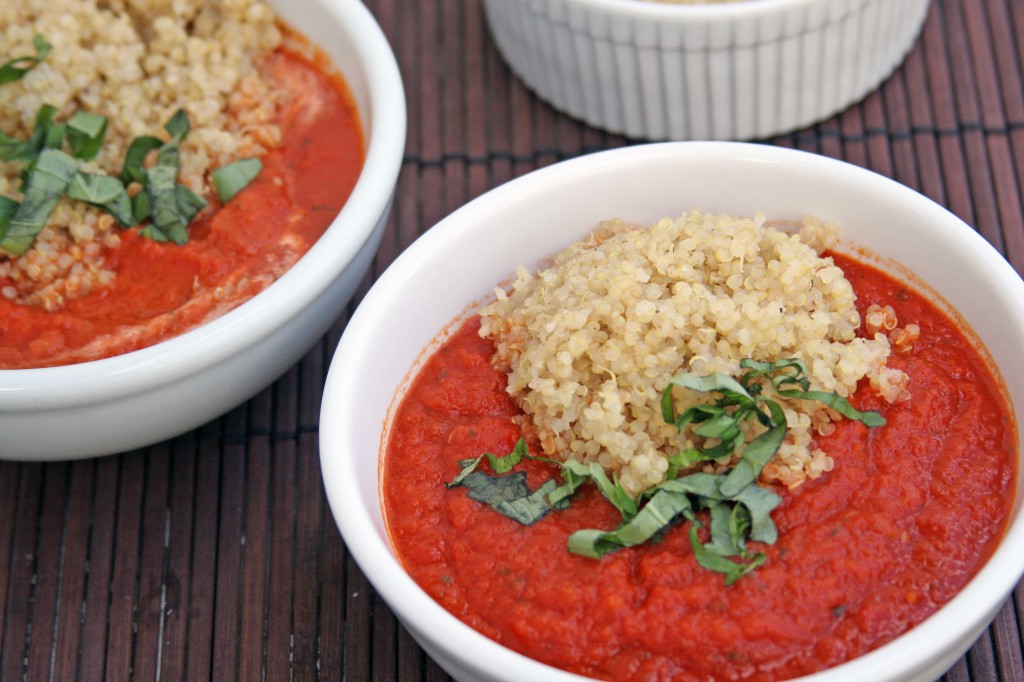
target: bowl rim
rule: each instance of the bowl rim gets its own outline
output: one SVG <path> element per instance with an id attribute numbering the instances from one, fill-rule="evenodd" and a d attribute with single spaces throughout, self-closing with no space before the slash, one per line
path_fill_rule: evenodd
<path id="1" fill-rule="evenodd" d="M 388 209 L 402 162 L 406 138 L 406 100 L 398 63 L 382 30 L 365 4 L 343 0 L 320 0 L 326 10 L 336 18 L 360 63 L 367 89 L 369 106 L 363 117 L 365 156 L 363 167 L 349 197 L 326 231 L 293 266 L 264 290 L 223 315 L 190 330 L 153 345 L 116 356 L 62 366 L 0 370 L 0 409 L 7 412 L 34 411 L 44 408 L 61 409 L 86 401 L 96 402 L 133 393 L 157 385 L 171 383 L 226 360 L 287 323 L 310 301 L 323 293 L 340 271 L 339 266 L 348 264 L 370 238 L 381 217 Z M 347 81 L 356 75 L 342 73 Z"/>
<path id="2" fill-rule="evenodd" d="M 795 149 L 740 142 L 684 141 L 642 144 L 583 155 L 517 177 L 465 204 L 424 233 L 393 262 L 368 292 L 343 333 L 328 373 L 320 415 L 320 461 L 328 503 L 347 547 L 375 589 L 416 637 L 441 630 L 452 651 L 474 651 L 473 658 L 459 657 L 457 662 L 480 673 L 511 670 L 518 676 L 499 679 L 543 679 L 566 682 L 589 679 L 550 666 L 515 652 L 470 628 L 426 594 L 403 569 L 388 540 L 380 498 L 379 451 L 377 486 L 372 495 L 359 487 L 353 468 L 354 454 L 348 446 L 350 415 L 346 408 L 360 403 L 354 388 L 344 380 L 344 368 L 366 360 L 373 345 L 371 332 L 386 316 L 395 293 L 407 284 L 416 265 L 475 227 L 492 204 L 508 209 L 519 193 L 529 192 L 532 186 L 551 184 L 585 164 L 592 171 L 603 164 L 625 164 L 649 154 L 735 155 L 739 152 L 763 161 L 794 161 L 869 185 L 876 192 L 894 194 L 923 214 L 925 220 L 936 221 L 955 231 L 963 246 L 984 255 L 996 272 L 1024 301 L 1024 282 L 997 250 L 957 216 L 923 195 L 887 177 L 851 163 Z M 978 572 L 950 601 L 903 635 L 850 661 L 798 679 L 817 682 L 838 682 L 851 679 L 901 679 L 919 669 L 934 669 L 972 628 L 985 628 L 1024 573 L 1024 514 L 1019 497 L 1022 483 L 1019 470 L 1016 482 L 1018 499 L 1012 508 L 999 544 Z M 382 536 L 374 515 L 384 524 Z M 472 661 L 486 661 L 486 669 Z M 409 372 L 419 369 L 419 360 Z"/>

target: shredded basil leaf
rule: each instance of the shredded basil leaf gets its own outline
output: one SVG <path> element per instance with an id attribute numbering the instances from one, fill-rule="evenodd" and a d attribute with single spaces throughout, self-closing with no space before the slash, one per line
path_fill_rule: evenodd
<path id="1" fill-rule="evenodd" d="M 529 455 L 525 439 L 520 437 L 510 454 L 500 457 L 488 452 L 473 459 L 460 461 L 460 471 L 452 481 L 445 485 L 450 488 L 460 486 L 467 487 L 471 498 L 489 505 L 497 511 L 525 525 L 532 524 L 544 516 L 554 508 L 563 508 L 569 505 L 565 491 L 566 485 L 559 486 L 552 480 L 547 481 L 535 491 L 530 491 L 526 483 L 525 472 L 508 473 L 524 459 L 543 460 Z M 476 470 L 478 466 L 486 458 L 496 475 L 492 476 Z M 567 483 L 574 493 L 576 488 Z"/>
<path id="2" fill-rule="evenodd" d="M 523 471 L 494 476 L 478 471 L 472 471 L 459 480 L 459 485 L 466 487 L 470 498 L 492 507 L 495 511 L 524 525 L 529 525 L 541 519 L 551 511 L 552 506 L 546 498 L 558 486 L 551 478 L 535 491 L 530 491 L 526 482 L 526 475 Z"/>
<path id="3" fill-rule="evenodd" d="M 152 210 L 148 193 L 143 191 L 136 194 L 132 201 L 132 208 L 135 224 L 139 224 L 144 222 L 150 218 Z"/>
<path id="4" fill-rule="evenodd" d="M 185 244 L 188 240 L 187 227 L 189 220 L 182 212 L 179 205 L 176 179 L 177 167 L 165 165 L 158 165 L 146 170 L 146 190 L 151 208 L 151 224 L 142 230 L 142 234 L 157 241 L 169 241 L 179 245 Z"/>
<path id="5" fill-rule="evenodd" d="M 167 241 L 182 245 L 188 242 L 187 228 L 193 217 L 206 206 L 206 202 L 188 188 L 176 182 L 180 161 L 179 146 L 190 131 L 190 124 L 186 113 L 179 108 L 164 127 L 172 137 L 158 149 L 156 165 L 143 171 L 144 181 L 148 204 L 136 204 L 133 208 L 136 219 L 145 212 L 152 222 L 142 230 L 142 234 L 157 241 Z"/>
<path id="6" fill-rule="evenodd" d="M 858 411 L 839 395 L 810 390 L 804 364 L 795 358 L 773 362 L 741 361 L 745 373 L 738 380 L 718 373 L 703 377 L 684 372 L 672 378 L 661 398 L 663 419 L 682 431 L 689 427 L 695 435 L 722 442 L 704 449 L 692 448 L 670 457 L 666 480 L 634 499 L 597 464 L 571 460 L 560 464 L 561 486 L 550 479 L 531 493 L 523 472 L 508 473 L 524 459 L 554 462 L 529 455 L 522 437 L 511 454 L 499 458 L 489 452 L 461 463 L 462 470 L 448 486 L 466 486 L 472 498 L 490 505 L 494 510 L 523 524 L 532 524 L 554 509 L 565 508 L 584 482 L 592 481 L 605 498 L 620 511 L 624 521 L 613 530 L 585 529 L 572 533 L 567 542 L 568 551 L 596 559 L 618 550 L 656 540 L 679 522 L 690 521 L 689 537 L 694 556 L 701 566 L 723 574 L 728 586 L 765 563 L 767 554 L 748 550 L 747 541 L 774 544 L 779 534 L 770 514 L 781 502 L 779 495 L 757 483 L 763 469 L 779 449 L 787 433 L 786 417 L 779 403 L 764 397 L 761 381 L 769 381 L 778 395 L 820 401 L 844 415 L 874 427 L 886 423 L 879 413 Z M 673 386 L 720 395 L 713 403 L 694 406 L 677 416 L 672 393 Z M 740 458 L 722 474 L 697 472 L 678 478 L 679 471 L 696 463 L 738 453 Z M 755 418 L 765 429 L 746 444 L 742 424 Z M 700 541 L 698 512 L 708 511 L 710 540 Z M 482 459 L 487 458 L 496 476 L 475 471 Z"/>
<path id="7" fill-rule="evenodd" d="M 159 148 L 156 162 L 157 166 L 174 168 L 176 171 L 180 166 L 180 154 L 179 147 L 190 131 L 190 123 L 185 110 L 179 109 L 172 116 L 165 125 L 165 129 L 170 135 L 170 139 Z"/>
<path id="8" fill-rule="evenodd" d="M 585 482 L 589 479 L 593 482 L 605 498 L 618 510 L 625 520 L 629 520 L 637 514 L 638 510 L 636 501 L 628 495 L 616 479 L 611 481 L 602 467 L 596 462 L 585 464 L 574 460 L 570 460 L 561 465 L 561 474 L 566 483 L 554 494 L 556 502 L 570 497 Z"/>
<path id="9" fill-rule="evenodd" d="M 695 416 L 688 411 L 677 417 L 675 413 L 671 390 L 672 386 L 678 386 L 701 392 L 720 392 L 729 400 L 752 399 L 745 387 L 731 377 L 718 373 L 706 376 L 700 376 L 690 373 L 682 373 L 673 377 L 663 393 L 661 403 L 663 419 L 668 423 L 675 424 L 681 431 L 689 422 L 681 423 L 681 420 L 687 417 L 691 419 Z"/>
<path id="10" fill-rule="evenodd" d="M 473 473 L 483 459 L 487 459 L 493 471 L 497 474 L 503 474 L 512 470 L 524 457 L 528 457 L 528 451 L 525 439 L 520 437 L 510 453 L 504 456 L 497 456 L 491 453 L 485 453 L 473 459 L 460 462 L 461 470 L 454 480 L 447 484 L 447 487 L 454 487 L 462 483 L 464 478 Z"/>
<path id="11" fill-rule="evenodd" d="M 178 109 L 172 116 L 165 125 L 165 130 L 171 135 L 171 139 L 167 144 L 174 147 L 178 146 L 190 132 L 190 123 L 186 112 L 182 109 Z"/>
<path id="12" fill-rule="evenodd" d="M 835 410 L 848 419 L 859 421 L 870 427 L 885 426 L 886 420 L 879 413 L 857 411 L 847 399 L 835 393 L 810 390 L 810 383 L 806 376 L 807 370 L 803 362 L 796 358 L 769 362 L 759 362 L 752 359 L 741 360 L 741 367 L 751 370 L 746 375 L 747 380 L 773 373 L 777 375 L 771 379 L 773 386 L 780 396 L 810 400 L 816 400 Z M 798 388 L 785 388 L 794 383 Z"/>
<path id="13" fill-rule="evenodd" d="M 245 158 L 223 166 L 213 171 L 212 180 L 221 203 L 227 203 L 243 189 L 261 172 L 264 164 L 257 158 Z"/>
<path id="14" fill-rule="evenodd" d="M 493 476 L 477 471 L 466 476 L 459 484 L 467 488 L 469 497 L 484 504 L 493 505 L 499 502 L 517 499 L 528 496 L 530 492 L 527 485 L 525 472 L 515 472 L 508 475 Z"/>
<path id="15" fill-rule="evenodd" d="M 635 516 L 611 531 L 588 529 L 577 531 L 570 535 L 567 546 L 570 552 L 593 558 L 600 558 L 609 553 L 625 547 L 632 547 L 646 542 L 672 525 L 683 512 L 692 509 L 691 501 L 687 495 L 671 491 L 659 490 L 639 511 Z"/>
<path id="16" fill-rule="evenodd" d="M 27 146 L 26 142 L 7 135 L 0 131 L 0 161 L 12 161 L 21 159 L 25 153 Z"/>
<path id="17" fill-rule="evenodd" d="M 184 185 L 178 184 L 176 187 L 176 197 L 179 211 L 189 223 L 198 212 L 207 206 L 207 202 L 201 197 Z"/>
<path id="18" fill-rule="evenodd" d="M 520 438 L 514 446 L 512 451 L 506 456 L 499 458 L 491 454 L 486 455 L 490 465 L 496 474 L 501 474 L 512 470 L 524 458 L 528 456 L 528 450 L 526 442 L 524 438 Z"/>
<path id="19" fill-rule="evenodd" d="M 74 177 L 67 190 L 67 196 L 72 199 L 85 202 L 99 207 L 107 211 L 124 227 L 135 225 L 132 202 L 120 180 L 114 177 L 98 174 L 78 172 Z"/>
<path id="20" fill-rule="evenodd" d="M 188 238 L 186 230 L 187 223 L 178 210 L 176 186 L 177 167 L 159 165 L 146 170 L 146 191 L 149 203 L 151 224 L 142 230 L 142 234 L 156 241 L 170 241 L 180 245 L 186 243 Z"/>
<path id="21" fill-rule="evenodd" d="M 36 34 L 33 39 L 33 45 L 36 52 L 35 56 L 26 56 L 13 58 L 0 66 L 0 84 L 10 83 L 21 79 L 33 68 L 52 52 L 52 45 L 40 34 Z"/>
<path id="22" fill-rule="evenodd" d="M 734 496 L 734 501 L 743 507 L 749 515 L 749 539 L 767 544 L 774 544 L 778 536 L 778 531 L 771 517 L 771 513 L 781 502 L 781 498 L 775 493 L 758 485 L 749 485 Z"/>
<path id="23" fill-rule="evenodd" d="M 61 149 L 66 133 L 66 124 L 57 124 L 54 120 L 57 110 L 51 105 L 43 105 L 37 115 L 33 136 L 30 141 L 33 151 L 40 151 L 44 149 Z"/>
<path id="24" fill-rule="evenodd" d="M 188 224 L 208 205 L 204 199 L 176 180 L 180 165 L 180 146 L 190 131 L 190 122 L 184 109 L 177 110 L 164 126 L 170 136 L 166 142 L 150 135 L 134 139 L 128 148 L 118 177 L 78 172 L 74 160 L 92 161 L 100 152 L 108 129 L 108 119 L 101 115 L 78 111 L 64 123 L 55 122 L 57 111 L 52 105 L 42 105 L 36 114 L 34 130 L 28 139 L 18 139 L 0 131 L 0 161 L 23 162 L 21 191 L 26 195 L 20 204 L 12 199 L 0 196 L 0 238 L 0 248 L 14 256 L 22 255 L 31 245 L 61 196 L 91 204 L 109 212 L 123 228 L 150 221 L 139 233 L 154 240 L 185 244 L 188 239 Z M 256 177 L 263 167 L 259 159 L 248 157 L 213 171 L 213 183 L 222 203 L 227 202 Z M 38 33 L 33 40 L 37 55 L 14 58 L 0 66 L 0 84 L 18 80 L 50 53 L 52 46 Z M 143 191 L 130 198 L 126 187 L 133 182 L 142 185 Z M 143 168 L 147 154 L 157 151 L 155 167 Z M 62 151 L 66 141 L 70 156 Z M 45 155 L 48 150 L 60 155 Z"/>
<path id="25" fill-rule="evenodd" d="M 690 467 L 704 459 L 701 452 L 693 447 L 668 457 L 668 468 L 665 475 L 666 480 L 675 479 L 678 475 L 679 471 Z"/>
<path id="26" fill-rule="evenodd" d="M 818 391 L 779 390 L 779 394 L 783 396 L 811 400 L 816 400 L 835 410 L 848 419 L 859 421 L 870 427 L 884 426 L 887 422 L 878 412 L 865 412 L 856 410 L 847 399 L 837 394 Z"/>
<path id="27" fill-rule="evenodd" d="M 729 586 L 761 565 L 763 565 L 767 558 L 766 554 L 761 551 L 744 557 L 749 560 L 744 563 L 734 561 L 713 551 L 708 544 L 702 544 L 699 539 L 698 530 L 701 524 L 693 517 L 689 531 L 689 539 L 696 559 L 700 565 L 707 569 L 724 574 L 725 578 L 725 584 Z"/>
<path id="28" fill-rule="evenodd" d="M 16 201 L 7 197 L 0 195 L 0 239 L 5 234 L 11 219 L 17 210 L 20 204 Z"/>
<path id="29" fill-rule="evenodd" d="M 163 146 L 163 141 L 153 136 L 143 136 L 134 139 L 127 150 L 120 174 L 119 179 L 126 185 L 132 182 L 143 183 L 145 179 L 143 163 L 148 153 Z"/>
<path id="30" fill-rule="evenodd" d="M 722 493 L 729 497 L 739 494 L 742 489 L 756 482 L 767 462 L 774 456 L 785 437 L 787 430 L 784 414 L 780 422 L 773 424 L 771 428 L 751 441 L 743 450 L 740 461 L 735 464 L 729 472 L 726 479 L 723 483 Z"/>
<path id="31" fill-rule="evenodd" d="M 554 480 L 549 479 L 536 490 L 526 495 L 507 500 L 502 500 L 492 505 L 494 509 L 505 516 L 525 525 L 529 525 L 546 516 L 554 507 L 548 502 L 548 495 L 558 486 Z"/>
<path id="32" fill-rule="evenodd" d="M 63 140 L 65 128 L 54 123 L 53 118 L 56 113 L 55 107 L 48 105 L 42 105 L 36 115 L 33 132 L 28 140 L 20 140 L 0 133 L 0 160 L 34 163 L 41 151 L 46 148 L 59 148 Z M 30 172 L 31 166 L 22 174 L 26 176 Z"/>
<path id="33" fill-rule="evenodd" d="M 108 120 L 105 116 L 84 112 L 77 112 L 66 122 L 67 140 L 74 157 L 84 160 L 90 160 L 96 157 L 99 152 L 107 132 Z"/>
<path id="34" fill-rule="evenodd" d="M 686 476 L 671 480 L 664 481 L 653 490 L 664 490 L 694 496 L 707 500 L 716 501 L 726 499 L 720 490 L 721 474 L 713 474 L 702 472 L 696 472 Z"/>
<path id="35" fill-rule="evenodd" d="M 29 248 L 37 235 L 43 228 L 59 199 L 71 182 L 79 166 L 75 160 L 63 152 L 55 149 L 45 149 L 40 155 L 27 179 L 24 198 L 7 225 L 0 240 L 0 248 L 17 257 Z"/>

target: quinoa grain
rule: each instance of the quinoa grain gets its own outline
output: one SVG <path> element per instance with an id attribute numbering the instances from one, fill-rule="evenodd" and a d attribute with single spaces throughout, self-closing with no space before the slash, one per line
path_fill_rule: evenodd
<path id="1" fill-rule="evenodd" d="M 852 286 L 831 259 L 818 254 L 836 243 L 838 228 L 807 217 L 796 235 L 768 226 L 762 214 L 750 218 L 692 212 L 674 220 L 666 218 L 645 229 L 619 221 L 604 222 L 589 238 L 566 249 L 535 275 L 520 266 L 510 292 L 498 288 L 495 301 L 481 309 L 481 334 L 496 341 L 495 365 L 508 374 L 508 392 L 516 398 L 525 414 L 523 430 L 534 433 L 548 457 L 598 462 L 615 475 L 632 496 L 664 480 L 670 455 L 697 445 L 662 419 L 659 398 L 672 377 L 681 371 L 738 376 L 742 358 L 764 361 L 798 358 L 807 366 L 812 389 L 849 396 L 863 378 L 889 402 L 908 398 L 906 374 L 886 366 L 896 322 L 892 311 L 869 311 L 869 338 L 856 336 L 860 321 Z M 777 397 L 789 425 L 787 438 L 762 476 L 792 487 L 833 469 L 834 461 L 815 445 L 815 436 L 830 433 L 835 414 L 819 402 Z M 707 395 L 675 387 L 673 394 L 678 412 L 708 400 Z M 899 343 L 911 343 L 914 330 L 910 324 Z M 712 472 L 730 463 L 726 461 L 701 466 Z"/>

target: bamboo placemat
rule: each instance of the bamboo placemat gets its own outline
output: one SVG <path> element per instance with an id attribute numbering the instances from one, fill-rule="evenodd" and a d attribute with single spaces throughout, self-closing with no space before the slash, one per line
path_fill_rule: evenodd
<path id="1" fill-rule="evenodd" d="M 346 314 L 298 365 L 251 401 L 198 430 L 141 451 L 70 463 L 0 463 L 0 680 L 260 680 L 442 681 L 449 677 L 413 643 L 349 557 L 327 509 L 320 478 L 317 445 L 320 397 L 331 354 L 348 318 Z M 1024 268 L 1024 4 L 1014 0 L 935 0 L 921 37 L 903 65 L 876 93 L 828 122 L 763 143 L 798 148 L 849 161 L 905 183 L 953 211 L 993 243 L 1021 273 Z M 504 181 L 560 160 L 633 142 L 589 128 L 554 111 L 524 88 L 502 62 L 487 32 L 478 0 L 367 0 L 399 56 L 409 103 L 409 138 L 390 222 L 372 269 L 349 308 L 351 313 L 377 275 L 413 240 L 449 212 Z M 948 682 L 1024 681 L 1021 634 L 1024 590 L 1019 586 L 985 634 L 945 677 Z"/>

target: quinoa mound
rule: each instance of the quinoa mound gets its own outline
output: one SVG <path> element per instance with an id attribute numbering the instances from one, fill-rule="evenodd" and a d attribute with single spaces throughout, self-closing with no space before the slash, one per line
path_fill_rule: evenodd
<path id="1" fill-rule="evenodd" d="M 537 437 L 547 457 L 595 462 L 616 475 L 626 492 L 635 495 L 665 479 L 669 457 L 696 444 L 663 419 L 659 400 L 672 377 L 679 373 L 740 375 L 740 360 L 774 361 L 795 358 L 805 363 L 812 389 L 849 396 L 863 378 L 889 402 L 907 398 L 907 376 L 885 366 L 892 349 L 883 328 L 870 327 L 871 339 L 855 335 L 860 324 L 853 288 L 831 258 L 819 254 L 837 242 L 838 226 L 807 217 L 794 235 L 767 225 L 765 216 L 744 217 L 705 214 L 695 210 L 677 219 L 665 218 L 646 229 L 617 220 L 605 222 L 590 237 L 556 255 L 552 266 L 533 274 L 520 266 L 510 292 L 498 288 L 495 301 L 481 309 L 481 335 L 495 340 L 495 366 L 508 373 L 508 390 L 525 413 L 523 428 Z M 773 396 L 786 412 L 788 436 L 761 476 L 793 487 L 832 468 L 833 460 L 814 444 L 814 434 L 830 432 L 835 414 L 819 402 Z M 678 412 L 708 400 L 707 395 L 674 386 L 673 395 Z M 699 464 L 708 471 L 729 462 Z"/>

